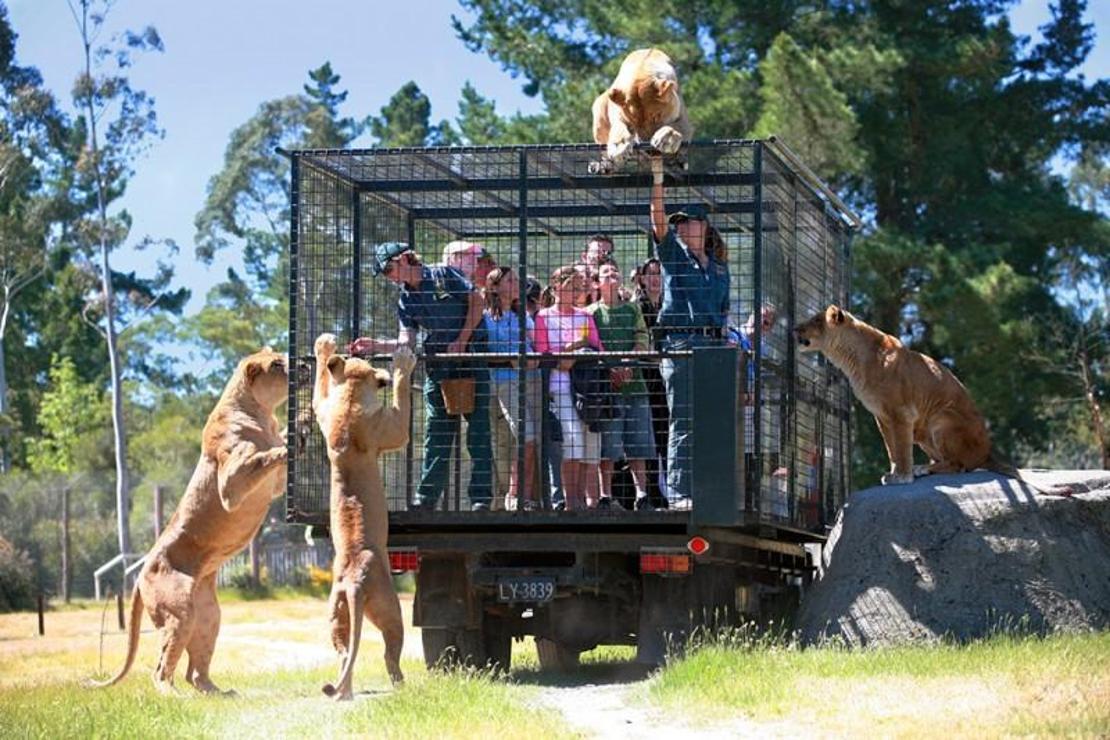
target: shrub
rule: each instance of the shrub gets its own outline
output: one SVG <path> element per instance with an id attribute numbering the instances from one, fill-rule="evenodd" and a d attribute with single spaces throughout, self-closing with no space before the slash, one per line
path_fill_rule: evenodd
<path id="1" fill-rule="evenodd" d="M 28 554 L 24 551 L 16 550 L 12 544 L 0 536 L 0 612 L 7 612 L 33 609 L 35 605 L 32 575 L 34 566 Z"/>

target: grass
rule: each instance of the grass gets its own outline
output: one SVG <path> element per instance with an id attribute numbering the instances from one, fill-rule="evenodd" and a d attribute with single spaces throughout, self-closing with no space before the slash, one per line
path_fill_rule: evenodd
<path id="1" fill-rule="evenodd" d="M 856 650 L 833 647 L 803 650 L 785 640 L 727 639 L 711 641 L 668 666 L 647 685 L 646 701 L 713 723 L 737 716 L 774 734 L 776 727 L 803 734 L 911 736 L 980 735 L 1071 735 L 1104 736 L 1110 732 L 1110 633 L 1055 635 L 1045 638 L 1009 633 L 971 644 Z"/>
<path id="2" fill-rule="evenodd" d="M 336 662 L 328 641 L 324 601 L 290 596 L 262 601 L 224 601 L 224 619 L 211 677 L 222 687 L 236 689 L 239 698 L 201 697 L 182 681 L 183 663 L 178 670 L 180 696 L 161 696 L 148 678 L 157 658 L 157 637 L 146 621 L 135 666 L 123 683 L 105 690 L 84 689 L 80 682 L 97 672 L 101 610 L 89 601 L 46 613 L 46 637 L 37 637 L 34 613 L 0 615 L 0 737 L 220 737 L 267 738 L 310 736 L 560 738 L 581 736 L 543 700 L 553 688 L 631 682 L 623 701 L 646 717 L 650 734 L 670 735 L 669 722 L 725 735 L 956 736 L 1049 735 L 1105 736 L 1110 733 L 1110 633 L 1035 638 L 1009 633 L 976 644 L 855 651 L 833 647 L 803 650 L 785 640 L 738 633 L 706 641 L 649 678 L 620 662 L 633 659 L 633 647 L 603 647 L 584 655 L 581 669 L 563 676 L 540 673 L 532 642 L 514 643 L 514 671 L 508 682 L 477 671 L 447 676 L 424 671 L 418 630 L 408 631 L 403 658 L 406 685 L 394 691 L 385 674 L 377 631 L 367 627 L 355 675 L 356 701 L 338 705 L 323 697 L 319 687 L 335 678 Z M 105 675 L 122 665 L 126 637 L 115 629 L 114 605 L 107 614 L 103 661 Z M 401 596 L 406 624 L 411 624 L 411 596 Z"/>
<path id="3" fill-rule="evenodd" d="M 327 638 L 325 602 L 301 597 L 260 601 L 223 601 L 223 626 L 212 670 L 213 680 L 223 688 L 235 688 L 238 698 L 198 696 L 183 680 L 184 659 L 178 669 L 179 696 L 163 696 L 154 689 L 148 675 L 157 661 L 157 637 L 146 620 L 134 669 L 118 686 L 100 690 L 85 689 L 80 682 L 96 674 L 101 610 L 89 602 L 46 613 L 46 637 L 36 636 L 37 617 L 32 613 L 0 615 L 0 737 L 215 737 L 272 738 L 290 736 L 346 736 L 458 738 L 480 736 L 504 738 L 575 737 L 555 712 L 535 707 L 538 687 L 497 680 L 482 672 L 445 676 L 424 671 L 418 630 L 408 633 L 402 665 L 408 681 L 395 691 L 386 677 L 376 630 L 367 626 L 355 674 L 356 701 L 339 705 L 323 697 L 319 687 L 335 678 L 337 664 Z M 115 672 L 122 663 L 126 646 L 125 636 L 116 630 L 113 605 L 106 622 L 104 673 Z M 411 598 L 403 598 L 406 622 L 411 623 Z M 523 645 L 520 660 L 527 661 Z"/>

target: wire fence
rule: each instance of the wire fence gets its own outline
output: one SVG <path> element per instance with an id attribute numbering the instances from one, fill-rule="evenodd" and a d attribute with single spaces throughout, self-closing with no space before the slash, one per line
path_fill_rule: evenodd
<path id="1" fill-rule="evenodd" d="M 649 216 L 650 162 L 642 155 L 608 176 L 588 174 L 601 149 L 588 145 L 293 152 L 290 343 L 291 353 L 289 519 L 309 523 L 327 522 L 329 471 L 324 441 L 312 416 L 316 336 L 332 332 L 342 348 L 358 337 L 379 340 L 367 357 L 375 367 L 389 367 L 389 341 L 411 335 L 420 361 L 413 377 L 410 441 L 405 449 L 382 458 L 389 510 L 421 516 L 480 515 L 487 511 L 618 517 L 627 509 L 673 516 L 698 500 L 690 484 L 694 457 L 714 452 L 692 411 L 691 353 L 703 347 L 735 345 L 748 354 L 750 368 L 736 397 L 720 400 L 743 420 L 743 454 L 728 449 L 744 487 L 743 511 L 758 519 L 812 529 L 824 526 L 848 488 L 848 395 L 844 380 L 815 356 L 797 353 L 789 329 L 831 302 L 847 303 L 850 228 L 843 213 L 762 141 L 691 143 L 682 162 L 667 161 L 664 195 L 667 213 L 706 211 L 717 240 L 707 237 L 708 260 L 699 267 L 685 251 L 660 262 Z M 724 291 L 720 309 L 710 321 L 662 303 L 669 290 L 686 290 L 694 307 Z"/>

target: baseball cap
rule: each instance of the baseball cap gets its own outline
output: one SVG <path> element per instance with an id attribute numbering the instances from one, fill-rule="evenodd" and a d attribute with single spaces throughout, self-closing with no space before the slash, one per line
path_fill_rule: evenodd
<path id="1" fill-rule="evenodd" d="M 698 204 L 692 204 L 682 208 L 668 217 L 668 223 L 675 224 L 688 220 L 693 220 L 708 221 L 708 214 L 704 205 Z"/>
<path id="2" fill-rule="evenodd" d="M 444 248 L 442 258 L 443 263 L 447 264 L 450 262 L 450 258 L 467 254 L 472 254 L 479 260 L 492 257 L 482 244 L 463 240 L 458 240 L 447 243 Z"/>
<path id="3" fill-rule="evenodd" d="M 384 270 L 387 263 L 394 258 L 404 253 L 412 251 L 410 244 L 399 242 L 387 242 L 375 245 L 374 250 L 374 258 L 370 268 L 373 275 L 380 275 Z"/>

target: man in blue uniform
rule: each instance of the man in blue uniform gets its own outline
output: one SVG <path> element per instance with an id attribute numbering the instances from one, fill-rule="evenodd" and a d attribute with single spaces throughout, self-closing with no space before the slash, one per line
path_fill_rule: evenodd
<path id="1" fill-rule="evenodd" d="M 457 269 L 442 265 L 425 265 L 408 244 L 393 242 L 376 245 L 371 267 L 372 273 L 382 275 L 400 287 L 398 310 L 400 329 L 398 339 L 357 338 L 351 345 L 352 353 L 390 353 L 400 344 L 415 345 L 418 333 L 423 332 L 423 355 L 430 359 L 440 353 L 465 353 L 469 345 L 480 342 L 482 303 L 480 296 Z M 413 509 L 432 510 L 447 486 L 452 449 L 456 442 L 458 423 L 447 414 L 440 382 L 449 378 L 473 378 L 475 382 L 474 409 L 467 415 L 467 444 L 472 466 L 468 494 L 474 511 L 488 510 L 491 496 L 491 462 L 488 370 L 483 366 L 427 362 L 424 382 L 425 434 L 421 479 L 412 504 Z"/>
<path id="2" fill-rule="evenodd" d="M 730 277 L 722 243 L 709 224 L 704 206 L 691 206 L 667 216 L 664 203 L 662 159 L 657 156 L 652 159 L 653 179 L 650 210 L 656 255 L 662 266 L 663 296 L 655 330 L 663 349 L 686 349 L 724 342 L 729 310 Z M 665 384 L 670 415 L 667 454 L 668 471 L 667 475 L 671 509 L 684 510 L 691 508 L 692 484 L 692 422 L 691 363 L 687 358 L 666 359 L 661 362 L 660 371 Z"/>

